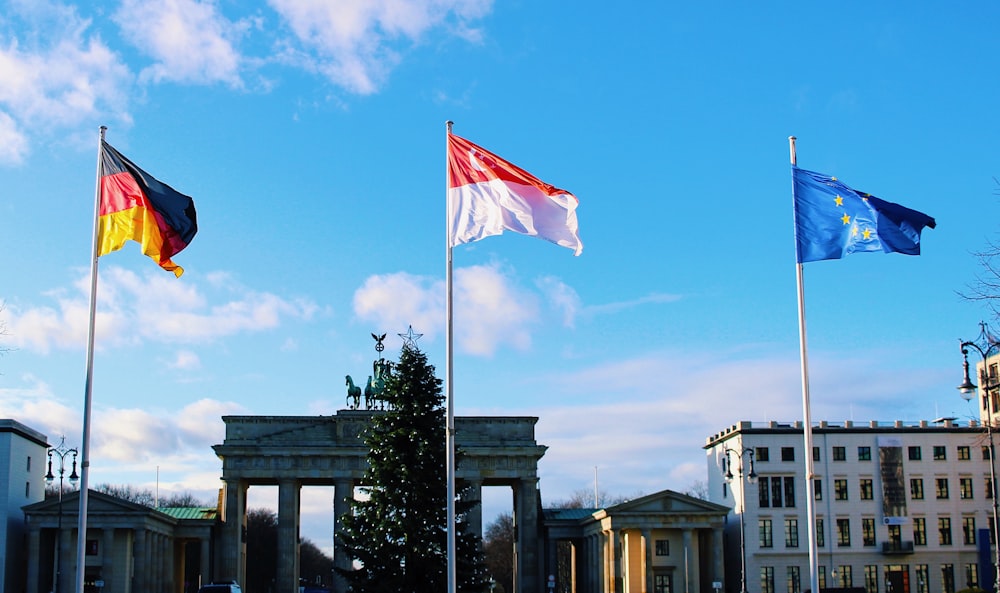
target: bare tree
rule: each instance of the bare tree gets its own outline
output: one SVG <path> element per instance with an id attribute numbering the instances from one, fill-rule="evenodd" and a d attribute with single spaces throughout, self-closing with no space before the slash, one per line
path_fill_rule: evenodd
<path id="1" fill-rule="evenodd" d="M 155 506 L 155 497 L 152 491 L 145 489 L 139 489 L 129 485 L 117 485 L 104 483 L 96 486 L 94 490 L 117 498 L 145 506 L 152 508 Z"/>
<path id="2" fill-rule="evenodd" d="M 973 253 L 981 268 L 981 272 L 976 277 L 975 281 L 969 284 L 966 292 L 959 292 L 960 296 L 967 300 L 984 302 L 995 318 L 1000 318 L 1000 242 L 989 240 L 985 249 Z M 1000 189 L 996 189 L 993 194 L 1000 196 Z M 1000 180 L 994 178 L 995 183 L 1000 187 Z"/>
<path id="3" fill-rule="evenodd" d="M 485 559 L 489 575 L 496 584 L 495 592 L 500 593 L 513 593 L 514 555 L 514 529 L 513 516 L 509 513 L 501 513 L 493 522 L 487 525 L 483 541 Z"/>
<path id="4" fill-rule="evenodd" d="M 603 508 L 624 502 L 642 496 L 641 492 L 631 496 L 617 495 L 610 495 L 604 491 L 598 491 L 596 494 L 596 501 L 594 491 L 585 488 L 574 491 L 567 500 L 556 501 L 545 506 L 552 508 L 565 509 Z"/>
<path id="5" fill-rule="evenodd" d="M 2 314 L 5 309 L 5 303 L 0 300 L 0 339 L 6 338 L 9 334 L 5 319 Z M 0 356 L 13 350 L 12 348 L 4 345 L 0 344 Z"/>
<path id="6" fill-rule="evenodd" d="M 703 500 L 708 500 L 709 496 L 708 483 L 704 480 L 694 480 L 683 493 L 686 495 Z"/>

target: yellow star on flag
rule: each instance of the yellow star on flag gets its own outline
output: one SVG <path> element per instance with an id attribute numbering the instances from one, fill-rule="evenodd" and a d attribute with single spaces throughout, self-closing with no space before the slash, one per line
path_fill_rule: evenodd
<path id="1" fill-rule="evenodd" d="M 839 207 L 843 205 L 843 197 L 839 195 L 838 194 L 835 198 L 835 205 Z"/>
<path id="2" fill-rule="evenodd" d="M 844 225 L 846 225 L 850 224 L 850 220 L 851 218 L 849 215 L 845 214 L 841 217 L 841 219 Z"/>

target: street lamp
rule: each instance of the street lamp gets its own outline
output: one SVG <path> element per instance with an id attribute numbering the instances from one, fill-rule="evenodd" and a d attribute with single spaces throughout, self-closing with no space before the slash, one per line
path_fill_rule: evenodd
<path id="1" fill-rule="evenodd" d="M 737 472 L 740 483 L 740 500 L 739 504 L 740 528 L 741 579 L 741 593 L 747 593 L 746 557 L 744 512 L 745 508 L 745 489 L 744 477 L 747 483 L 756 483 L 757 475 L 754 470 L 754 454 L 753 449 L 745 447 L 741 449 L 726 448 L 723 450 L 725 454 L 724 464 L 725 468 L 725 479 L 731 483 L 735 477 L 732 471 L 734 463 L 730 455 L 735 455 L 737 462 Z M 749 458 L 749 472 L 744 472 L 744 457 Z"/>
<path id="2" fill-rule="evenodd" d="M 1000 387 L 996 374 L 991 375 L 986 372 L 988 358 L 1000 352 L 1000 343 L 993 338 L 984 322 L 980 322 L 981 334 L 973 341 L 960 341 L 960 347 L 963 357 L 964 380 L 957 388 L 964 400 L 971 401 L 975 394 L 978 386 L 970 380 L 968 356 L 970 346 L 979 353 L 983 362 L 979 375 L 982 392 L 982 408 L 985 412 L 985 416 L 981 413 L 980 418 L 985 425 L 989 443 L 991 493 L 993 510 L 992 516 L 994 537 L 1000 539 L 1000 511 L 997 492 L 993 430 L 993 415 L 998 411 L 991 400 L 991 392 Z M 1000 541 L 994 544 L 995 557 L 994 561 L 995 567 L 993 590 L 1000 593 Z"/>
<path id="3" fill-rule="evenodd" d="M 59 488 L 58 495 L 58 524 L 55 547 L 55 568 L 56 572 L 55 579 L 54 593 L 58 593 L 61 573 L 61 564 L 60 551 L 62 524 L 62 506 L 63 480 L 65 472 L 65 458 L 72 452 L 72 470 L 68 480 L 75 485 L 79 477 L 76 470 L 76 464 L 78 452 L 77 448 L 68 448 L 65 444 L 65 437 L 63 436 L 58 447 L 48 449 L 48 471 L 45 477 L 47 483 L 51 484 L 55 478 L 53 471 L 53 458 L 57 457 L 59 462 L 58 467 Z"/>

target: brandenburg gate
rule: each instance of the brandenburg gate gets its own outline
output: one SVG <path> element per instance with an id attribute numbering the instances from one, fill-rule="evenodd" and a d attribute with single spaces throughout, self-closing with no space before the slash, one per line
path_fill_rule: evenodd
<path id="1" fill-rule="evenodd" d="M 362 485 L 369 451 L 361 437 L 376 410 L 339 410 L 335 416 L 225 416 L 226 434 L 224 443 L 212 447 L 222 462 L 222 479 L 224 483 L 223 527 L 216 565 L 219 580 L 234 579 L 245 585 L 246 561 L 247 490 L 251 486 L 278 486 L 278 572 L 274 593 L 298 593 L 299 585 L 300 488 L 304 486 L 334 486 L 334 530 L 339 530 L 356 486 Z M 539 526 L 538 462 L 548 448 L 537 444 L 533 433 L 538 417 L 459 417 L 455 418 L 455 441 L 461 455 L 455 474 L 459 488 L 469 485 L 472 499 L 480 500 L 483 486 L 508 486 L 512 489 L 515 532 L 515 593 L 542 593 L 544 587 Z M 482 505 L 470 512 L 470 530 L 482 534 Z M 349 559 L 335 546 L 334 561 L 337 567 L 349 568 Z M 334 581 L 335 593 L 343 593 L 345 586 L 342 578 Z"/>

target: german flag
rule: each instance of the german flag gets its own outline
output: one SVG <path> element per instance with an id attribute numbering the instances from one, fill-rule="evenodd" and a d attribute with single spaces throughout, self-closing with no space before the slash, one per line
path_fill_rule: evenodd
<path id="1" fill-rule="evenodd" d="M 152 258 L 160 267 L 180 277 L 184 270 L 172 262 L 170 258 L 183 250 L 191 241 L 197 232 L 196 212 L 192 198 L 182 194 L 143 171 L 102 139 L 100 166 L 100 192 L 98 230 L 98 257 L 120 249 L 129 239 L 141 244 L 143 253 Z"/>

